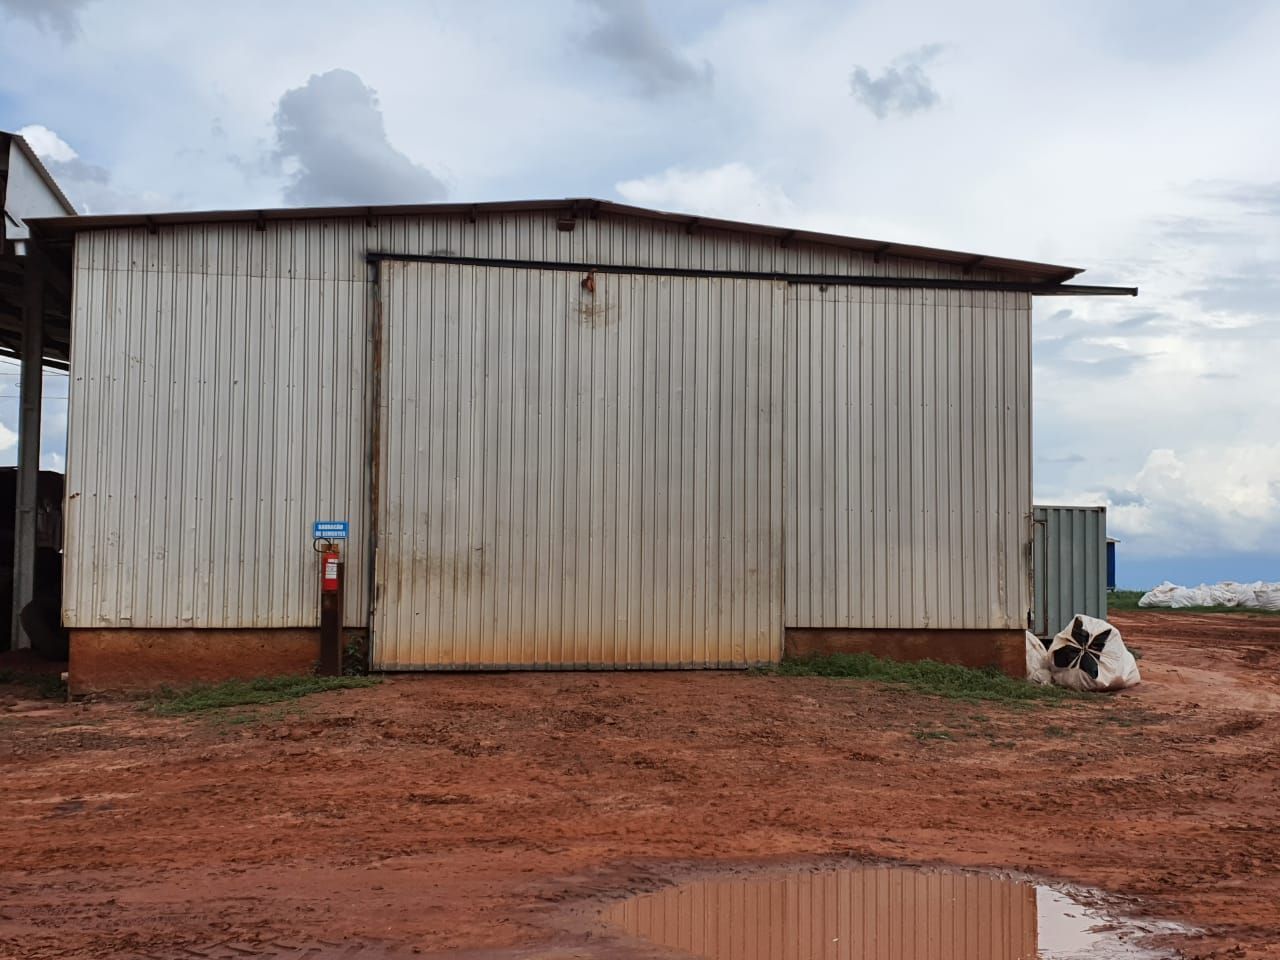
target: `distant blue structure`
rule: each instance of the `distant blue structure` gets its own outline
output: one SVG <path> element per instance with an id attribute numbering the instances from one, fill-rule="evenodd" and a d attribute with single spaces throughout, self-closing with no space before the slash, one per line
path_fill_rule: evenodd
<path id="1" fill-rule="evenodd" d="M 1108 591 L 1115 591 L 1116 587 L 1116 544 L 1119 542 L 1114 538 L 1107 537 L 1106 545 L 1107 587 Z"/>

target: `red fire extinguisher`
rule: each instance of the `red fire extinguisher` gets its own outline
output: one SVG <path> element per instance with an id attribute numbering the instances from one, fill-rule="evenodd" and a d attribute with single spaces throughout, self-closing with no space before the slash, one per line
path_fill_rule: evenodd
<path id="1" fill-rule="evenodd" d="M 313 548 L 320 556 L 320 639 L 321 643 L 319 671 L 322 675 L 339 676 L 343 671 L 342 625 L 343 621 L 343 571 L 339 547 L 333 541 L 318 537 L 313 540 Z"/>
<path id="2" fill-rule="evenodd" d="M 321 588 L 323 592 L 337 592 L 340 588 L 340 556 L 338 548 L 331 544 L 322 552 L 321 575 Z"/>

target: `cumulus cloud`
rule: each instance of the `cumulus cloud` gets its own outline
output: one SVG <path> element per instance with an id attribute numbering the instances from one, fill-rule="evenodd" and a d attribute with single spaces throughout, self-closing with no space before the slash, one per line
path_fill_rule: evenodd
<path id="1" fill-rule="evenodd" d="M 75 149 L 50 128 L 35 123 L 18 130 L 44 164 L 59 186 L 81 213 L 92 214 L 135 212 L 147 206 L 143 200 L 114 186 L 110 172 L 104 167 L 84 160 Z"/>
<path id="2" fill-rule="evenodd" d="M 49 30 L 57 34 L 65 41 L 73 40 L 79 33 L 79 12 L 90 0 L 0 0 L 0 11 L 4 11 L 16 18 L 27 20 L 41 29 Z"/>
<path id="3" fill-rule="evenodd" d="M 436 201 L 446 195 L 446 187 L 436 176 L 394 147 L 389 141 L 376 93 L 351 71 L 338 69 L 312 76 L 304 85 L 290 90 L 281 97 L 274 119 L 277 143 L 275 155 L 291 176 L 284 194 L 287 203 L 301 205 L 406 203 Z"/>
<path id="4" fill-rule="evenodd" d="M 1132 332 L 1153 321 L 1155 314 L 1148 312 L 1127 316 L 1112 322 L 1091 322 L 1068 308 L 1054 313 L 1037 331 L 1034 341 L 1034 363 L 1038 370 L 1051 371 L 1055 376 L 1067 381 L 1102 380 L 1124 377 L 1132 373 L 1139 364 L 1153 356 L 1153 352 L 1136 350 L 1131 339 Z"/>
<path id="5" fill-rule="evenodd" d="M 770 224 L 788 224 L 795 221 L 796 206 L 781 188 L 765 181 L 746 164 L 736 161 L 704 170 L 674 167 L 652 176 L 619 182 L 616 186 L 617 193 L 627 201 L 641 206 Z"/>
<path id="6" fill-rule="evenodd" d="M 56 133 L 43 125 L 28 125 L 18 131 L 41 159 L 46 162 L 67 162 L 77 160 L 78 153 Z"/>
<path id="7" fill-rule="evenodd" d="M 933 108 L 940 102 L 940 97 L 924 68 L 943 50 L 942 44 L 929 44 L 895 58 L 876 78 L 863 66 L 856 66 L 849 78 L 853 96 L 878 118 L 884 119 L 893 114 L 905 116 Z"/>
<path id="8" fill-rule="evenodd" d="M 696 64 L 678 51 L 659 29 L 644 0 L 586 0 L 601 13 L 601 18 L 585 38 L 587 48 L 594 54 L 612 61 L 629 75 L 642 95 L 654 97 L 709 88 L 712 81 L 712 69 L 709 63 Z"/>
<path id="9" fill-rule="evenodd" d="M 1280 444 L 1254 443 L 1225 446 L 1200 446 L 1181 453 L 1172 449 L 1153 449 L 1133 479 L 1122 487 L 1102 491 L 1102 497 L 1108 502 L 1110 527 L 1138 553 L 1194 554 L 1220 552 L 1226 545 L 1238 552 L 1273 551 L 1280 534 Z"/>

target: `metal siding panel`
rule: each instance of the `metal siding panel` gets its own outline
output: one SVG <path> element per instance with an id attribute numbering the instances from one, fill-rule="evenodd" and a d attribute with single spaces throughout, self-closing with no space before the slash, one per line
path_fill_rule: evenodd
<path id="1" fill-rule="evenodd" d="M 1033 508 L 1037 523 L 1034 578 L 1035 582 L 1035 631 L 1042 636 L 1052 635 L 1063 629 L 1074 615 L 1081 614 L 1101 618 L 1106 617 L 1106 511 L 1102 507 L 1037 506 Z"/>
<path id="2" fill-rule="evenodd" d="M 779 452 L 777 377 L 761 351 L 762 330 L 776 328 L 782 305 L 781 288 L 744 282 L 611 275 L 597 278 L 594 296 L 581 288 L 578 274 L 386 262 L 384 272 L 385 442 L 379 468 L 382 480 L 374 666 L 389 669 L 534 666 L 729 666 L 769 660 L 780 648 L 781 584 L 772 575 L 780 551 L 780 505 L 765 495 Z M 410 417 L 447 425 L 452 411 L 459 411 L 457 459 L 438 472 L 417 445 L 404 442 Z M 440 392 L 414 373 L 421 365 L 422 337 L 458 340 L 444 366 L 467 380 Z M 547 455 L 515 462 L 508 450 L 526 421 Z M 430 582 L 452 567 L 456 574 L 438 598 L 399 587 L 405 576 Z M 517 578 L 534 575 L 544 546 L 552 574 L 537 579 L 524 603 Z M 416 564 L 420 543 L 435 544 L 435 529 L 449 526 L 438 554 Z M 420 292 L 443 288 L 448 298 L 423 310 Z M 516 376 L 516 359 L 537 358 L 537 376 Z M 533 571 L 501 558 L 530 555 Z M 407 538 L 395 530 L 406 523 L 426 532 Z M 409 477 L 427 478 L 427 486 L 409 487 Z M 700 513 L 715 527 L 700 530 Z M 441 608 L 439 625 L 428 608 Z"/>
<path id="3" fill-rule="evenodd" d="M 254 627 L 316 625 L 318 609 L 309 521 L 345 516 L 353 522 L 348 558 L 347 623 L 358 626 L 365 621 L 366 406 L 363 401 L 367 380 L 364 283 L 263 274 L 279 250 L 292 251 L 290 270 L 301 275 L 339 272 L 333 224 L 301 240 L 289 224 L 272 224 L 262 236 L 249 225 L 169 228 L 158 231 L 105 231 L 77 245 L 69 440 L 65 623 L 71 627 Z"/>
<path id="4" fill-rule="evenodd" d="M 871 534 L 869 560 L 862 572 L 872 585 L 870 626 L 886 626 L 889 588 L 887 574 L 888 540 L 887 525 L 890 472 L 893 468 L 888 454 L 886 432 L 887 425 L 888 385 L 893 378 L 889 371 L 890 356 L 886 337 L 888 326 L 885 315 L 887 298 L 885 291 L 870 289 L 864 300 L 870 300 L 872 375 L 870 453 L 872 474 L 871 492 Z"/>
<path id="5" fill-rule="evenodd" d="M 1030 444 L 1022 434 L 1017 408 L 1026 379 L 1019 330 L 1028 320 L 1025 297 L 981 299 L 968 292 L 835 288 L 825 292 L 795 287 L 788 298 L 784 335 L 790 347 L 784 375 L 786 454 L 784 489 L 788 564 L 785 603 L 787 627 L 1019 628 L 1029 604 L 1028 580 L 1018 587 L 1008 572 L 1023 570 L 1030 505 L 1019 478 L 1029 473 Z"/>
<path id="6" fill-rule="evenodd" d="M 851 322 L 828 324 L 832 331 L 834 394 L 829 418 L 832 457 L 828 469 L 832 477 L 832 514 L 827 523 L 834 533 L 834 557 L 850 558 L 854 545 L 851 539 L 851 517 L 853 505 L 850 493 L 852 484 L 847 481 L 852 450 L 858 440 L 851 430 L 838 428 L 842 424 L 849 424 L 852 406 L 851 389 L 856 390 L 856 378 L 852 375 L 850 360 L 856 361 L 856 350 L 850 349 L 850 332 L 857 329 Z M 848 563 L 833 564 L 828 575 L 829 588 L 827 615 L 837 620 L 847 619 L 851 614 L 851 596 L 855 586 Z M 816 305 L 825 315 L 830 300 L 822 293 Z"/>
<path id="7" fill-rule="evenodd" d="M 1049 516 L 1046 526 L 1046 555 L 1048 559 L 1046 571 L 1050 588 L 1048 598 L 1049 632 L 1055 633 L 1062 627 L 1061 613 L 1062 585 L 1064 578 L 1070 574 L 1064 570 L 1062 562 L 1062 517 L 1057 511 Z"/>

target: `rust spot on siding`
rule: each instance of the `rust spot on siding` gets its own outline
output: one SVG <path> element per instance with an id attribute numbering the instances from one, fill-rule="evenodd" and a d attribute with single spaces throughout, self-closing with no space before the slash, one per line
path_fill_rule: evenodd
<path id="1" fill-rule="evenodd" d="M 619 313 L 617 301 L 610 302 L 607 295 L 599 295 L 585 291 L 579 298 L 576 307 L 577 316 L 582 325 L 594 328 L 604 328 L 616 322 Z"/>
<path id="2" fill-rule="evenodd" d="M 483 547 L 476 547 L 450 556 L 425 555 L 414 557 L 414 570 L 423 569 L 428 581 L 438 581 L 449 584 L 454 591 L 474 589 L 484 583 L 489 572 Z"/>

